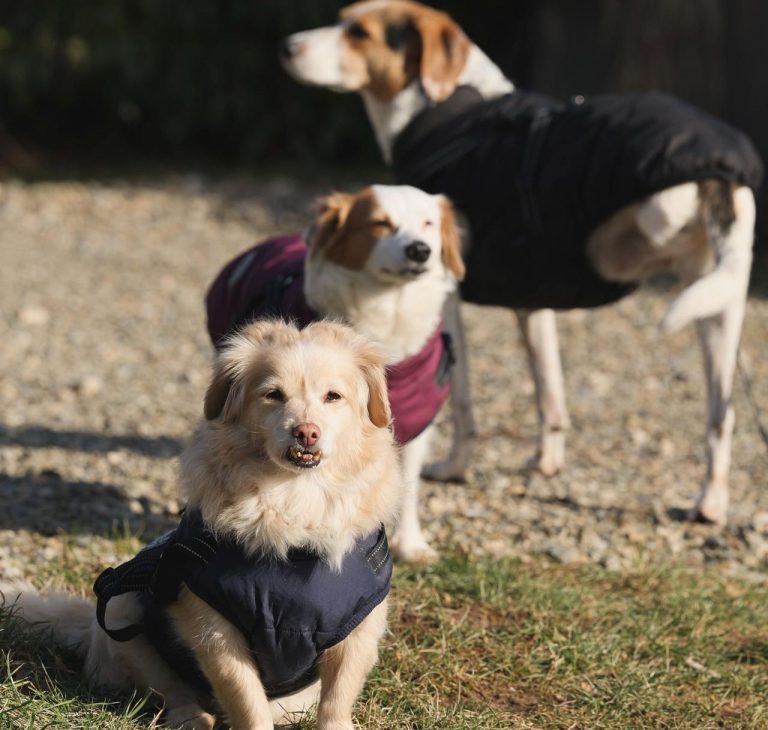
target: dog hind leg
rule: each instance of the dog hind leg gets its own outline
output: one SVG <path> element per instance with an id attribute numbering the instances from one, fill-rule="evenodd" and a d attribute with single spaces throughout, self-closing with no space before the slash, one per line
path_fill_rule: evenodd
<path id="1" fill-rule="evenodd" d="M 528 356 L 535 387 L 536 399 L 541 429 L 538 451 L 529 464 L 548 476 L 554 475 L 563 468 L 565 459 L 565 433 L 570 424 L 566 403 L 564 379 L 559 351 L 555 314 L 550 308 L 532 311 L 517 310 L 516 315 Z"/>
<path id="2" fill-rule="evenodd" d="M 689 513 L 689 519 L 701 519 L 718 524 L 726 524 L 729 502 L 728 481 L 731 453 L 731 443 L 735 417 L 732 401 L 733 380 L 745 307 L 750 268 L 754 223 L 754 201 L 750 190 L 741 187 L 733 196 L 735 219 L 727 233 L 716 220 L 708 220 L 706 210 L 704 216 L 710 238 L 726 240 L 712 242 L 717 247 L 738 250 L 738 260 L 747 264 L 737 271 L 731 286 L 733 293 L 728 304 L 721 313 L 697 319 L 696 323 L 704 361 L 708 395 L 708 413 L 706 442 L 707 470 L 703 487 L 694 506 Z"/>
<path id="3" fill-rule="evenodd" d="M 456 360 L 451 371 L 451 390 L 450 399 L 453 434 L 451 449 L 447 459 L 426 465 L 421 473 L 424 478 L 435 481 L 465 482 L 473 451 L 476 431 L 470 392 L 469 371 L 465 331 L 461 317 L 459 295 L 455 291 L 447 297 L 444 308 L 444 329 L 451 335 Z"/>

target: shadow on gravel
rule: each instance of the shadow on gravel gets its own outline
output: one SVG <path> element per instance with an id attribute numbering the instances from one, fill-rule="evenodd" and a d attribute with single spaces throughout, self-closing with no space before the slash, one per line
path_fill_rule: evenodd
<path id="1" fill-rule="evenodd" d="M 173 514 L 151 512 L 148 499 L 127 497 L 118 486 L 100 482 L 67 481 L 53 470 L 35 474 L 31 473 L 20 477 L 0 473 L 0 504 L 4 505 L 0 513 L 0 530 L 26 530 L 45 535 L 55 535 L 60 533 L 110 535 L 128 531 L 132 534 L 148 532 L 153 534 L 174 526 L 178 518 Z"/>
<path id="2" fill-rule="evenodd" d="M 15 445 L 30 448 L 42 448 L 53 447 L 79 451 L 104 453 L 119 450 L 125 450 L 146 456 L 170 458 L 179 455 L 183 447 L 182 441 L 167 436 L 147 437 L 136 435 L 113 435 L 82 431 L 56 431 L 44 426 L 29 426 L 12 428 L 0 425 L 0 445 Z"/>

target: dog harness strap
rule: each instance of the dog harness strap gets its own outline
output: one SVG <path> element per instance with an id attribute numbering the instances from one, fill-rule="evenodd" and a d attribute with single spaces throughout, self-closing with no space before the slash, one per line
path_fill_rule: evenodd
<path id="1" fill-rule="evenodd" d="M 152 542 L 135 557 L 117 567 L 104 570 L 94 583 L 93 590 L 97 597 L 96 617 L 100 627 L 115 641 L 123 642 L 134 638 L 145 630 L 143 624 L 135 624 L 115 629 L 106 627 L 106 609 L 110 600 L 116 596 L 131 592 L 149 594 L 162 605 L 174 600 L 185 577 L 194 574 L 205 567 L 216 551 L 207 535 L 193 536 L 178 540 L 176 531 L 172 531 Z"/>
<path id="2" fill-rule="evenodd" d="M 107 628 L 105 620 L 106 609 L 110 600 L 116 596 L 131 592 L 143 593 L 149 591 L 157 563 L 172 533 L 160 538 L 166 542 L 155 541 L 131 560 L 115 568 L 108 568 L 102 572 L 94 583 L 93 590 L 97 597 L 96 617 L 101 628 L 114 640 L 123 642 L 134 638 L 144 630 L 142 624 L 135 624 L 115 629 Z"/>
<path id="3" fill-rule="evenodd" d="M 380 535 L 377 541 L 370 549 L 366 555 L 366 560 L 377 577 L 387 564 L 390 559 L 390 554 L 386 532 L 383 523 L 380 529 Z"/>

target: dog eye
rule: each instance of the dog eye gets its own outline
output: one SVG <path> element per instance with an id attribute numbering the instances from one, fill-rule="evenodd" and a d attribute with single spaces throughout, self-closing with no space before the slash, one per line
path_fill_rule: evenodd
<path id="1" fill-rule="evenodd" d="M 325 396 L 325 402 L 331 402 L 338 401 L 342 399 L 342 395 L 335 391 L 329 391 Z"/>
<path id="2" fill-rule="evenodd" d="M 285 402 L 285 396 L 283 392 L 278 388 L 274 388 L 266 392 L 264 396 L 267 400 L 279 402 Z"/>
<path id="3" fill-rule="evenodd" d="M 347 32 L 348 36 L 353 38 L 360 39 L 365 39 L 369 37 L 369 33 L 361 24 L 357 23 L 353 23 L 348 27 Z"/>
<path id="4" fill-rule="evenodd" d="M 392 230 L 393 228 L 391 221 L 384 219 L 375 219 L 370 222 L 371 228 L 385 228 L 388 230 Z"/>

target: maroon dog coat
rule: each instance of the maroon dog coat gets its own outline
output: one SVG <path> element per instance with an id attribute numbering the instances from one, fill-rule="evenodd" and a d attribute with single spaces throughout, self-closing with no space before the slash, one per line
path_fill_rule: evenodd
<path id="1" fill-rule="evenodd" d="M 227 334 L 253 319 L 264 317 L 281 317 L 303 326 L 321 318 L 306 302 L 303 289 L 304 267 L 307 251 L 305 242 L 300 234 L 291 234 L 270 239 L 246 251 L 227 264 L 210 287 L 206 299 L 209 335 L 215 347 L 219 348 Z M 454 359 L 449 336 L 438 327 L 418 353 L 386 369 L 388 393 L 393 416 L 394 434 L 398 443 L 405 444 L 421 433 L 431 422 L 448 396 L 450 388 L 448 374 Z"/>

